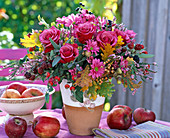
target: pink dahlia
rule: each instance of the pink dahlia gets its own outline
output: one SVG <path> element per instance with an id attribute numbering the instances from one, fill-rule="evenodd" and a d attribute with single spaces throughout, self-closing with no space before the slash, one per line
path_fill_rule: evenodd
<path id="1" fill-rule="evenodd" d="M 86 51 L 93 53 L 91 54 L 95 53 L 97 56 L 97 52 L 99 52 L 99 48 L 97 44 L 97 41 L 89 40 L 85 42 L 88 44 L 84 46 L 86 47 L 82 50 L 88 50 Z"/>
<path id="2" fill-rule="evenodd" d="M 92 76 L 93 80 L 94 79 L 98 77 L 101 77 L 103 74 L 105 70 L 104 65 L 104 63 L 99 61 L 101 60 L 100 59 L 96 59 L 96 57 L 92 62 L 91 68 L 92 68 L 90 71 L 89 76 Z"/>

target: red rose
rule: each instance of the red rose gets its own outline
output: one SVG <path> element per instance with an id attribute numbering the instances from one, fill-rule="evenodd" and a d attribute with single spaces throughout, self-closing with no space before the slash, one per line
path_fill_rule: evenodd
<path id="1" fill-rule="evenodd" d="M 98 34 L 96 38 L 97 41 L 99 45 L 100 46 L 104 48 L 104 44 L 105 46 L 107 43 L 111 45 L 111 46 L 115 46 L 117 42 L 117 36 L 115 32 L 109 31 L 102 31 L 98 32 Z"/>
<path id="2" fill-rule="evenodd" d="M 59 30 L 53 26 L 49 29 L 45 29 L 39 36 L 39 40 L 40 38 L 41 43 L 45 44 L 45 53 L 47 53 L 54 49 L 54 48 L 49 39 L 50 38 L 56 43 L 58 44 L 59 42 L 60 34 L 60 30 Z"/>
<path id="3" fill-rule="evenodd" d="M 78 25 L 76 32 L 76 36 L 78 39 L 80 43 L 84 44 L 85 42 L 86 41 L 92 38 L 93 34 L 95 33 L 96 29 L 94 25 L 88 22 L 81 24 Z"/>
<path id="4" fill-rule="evenodd" d="M 62 60 L 61 58 L 60 62 L 63 63 L 67 63 L 74 60 L 79 54 L 79 50 L 77 49 L 77 45 L 73 44 L 66 43 L 66 44 L 61 47 L 59 52 L 60 52 Z"/>

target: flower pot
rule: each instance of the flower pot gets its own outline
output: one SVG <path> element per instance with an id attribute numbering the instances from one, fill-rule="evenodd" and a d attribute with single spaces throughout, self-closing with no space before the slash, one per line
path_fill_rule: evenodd
<path id="1" fill-rule="evenodd" d="M 67 80 L 63 80 L 60 86 L 62 97 L 63 102 L 65 111 L 66 118 L 70 133 L 77 135 L 89 135 L 93 134 L 92 129 L 98 127 L 100 122 L 102 112 L 105 99 L 106 98 L 98 96 L 96 100 L 90 103 L 85 105 L 79 102 L 72 101 L 70 97 L 72 96 L 70 89 L 65 89 L 65 84 L 67 84 Z M 87 100 L 84 96 L 83 101 Z M 93 107 L 91 107 L 91 105 L 96 105 Z M 71 87 L 71 84 L 70 85 Z"/>

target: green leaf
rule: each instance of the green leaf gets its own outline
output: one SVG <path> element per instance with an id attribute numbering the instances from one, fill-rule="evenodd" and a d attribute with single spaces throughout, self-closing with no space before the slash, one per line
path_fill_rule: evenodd
<path id="1" fill-rule="evenodd" d="M 52 49 L 50 52 L 50 57 L 51 59 L 54 54 L 54 51 Z"/>
<path id="2" fill-rule="evenodd" d="M 49 103 L 49 93 L 47 92 L 46 91 L 45 98 L 46 103 Z"/>
<path id="3" fill-rule="evenodd" d="M 140 59 L 141 58 L 151 58 L 155 56 L 152 54 L 145 54 L 143 53 L 138 55 Z"/>
<path id="4" fill-rule="evenodd" d="M 49 39 L 51 43 L 54 47 L 56 49 L 60 48 L 59 47 L 50 37 Z"/>
<path id="5" fill-rule="evenodd" d="M 82 71 L 80 67 L 78 66 L 76 66 L 76 68 L 78 71 Z"/>
<path id="6" fill-rule="evenodd" d="M 73 96 L 80 102 L 83 103 L 83 92 L 79 90 L 82 88 L 77 86 L 76 89 L 76 90 L 77 91 L 73 92 Z"/>
<path id="7" fill-rule="evenodd" d="M 70 68 L 74 65 L 71 63 L 66 66 L 69 68 Z"/>
<path id="8" fill-rule="evenodd" d="M 20 58 L 19 63 L 20 65 L 24 63 L 27 59 L 27 55 L 26 55 L 22 58 Z"/>
<path id="9" fill-rule="evenodd" d="M 49 92 L 53 91 L 53 87 L 51 85 L 47 84 L 47 87 Z"/>
<path id="10" fill-rule="evenodd" d="M 54 59 L 52 63 L 52 67 L 53 67 L 60 61 L 61 57 L 59 56 L 58 56 L 55 58 Z"/>

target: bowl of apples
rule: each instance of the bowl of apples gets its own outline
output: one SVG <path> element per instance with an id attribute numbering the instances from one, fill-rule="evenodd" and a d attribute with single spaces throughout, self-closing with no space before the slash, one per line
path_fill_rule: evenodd
<path id="1" fill-rule="evenodd" d="M 20 116 L 24 118 L 27 121 L 28 125 L 33 121 L 34 117 L 34 116 L 33 112 L 42 108 L 45 102 L 45 95 L 47 91 L 48 93 L 48 89 L 46 85 L 34 84 L 23 84 L 19 82 L 15 82 L 8 85 L 0 86 L 0 110 L 7 113 L 7 114 L 4 121 L 6 121 L 9 117 L 14 116 Z M 49 92 L 49 95 L 53 94 L 55 92 L 54 88 L 53 91 Z"/>

